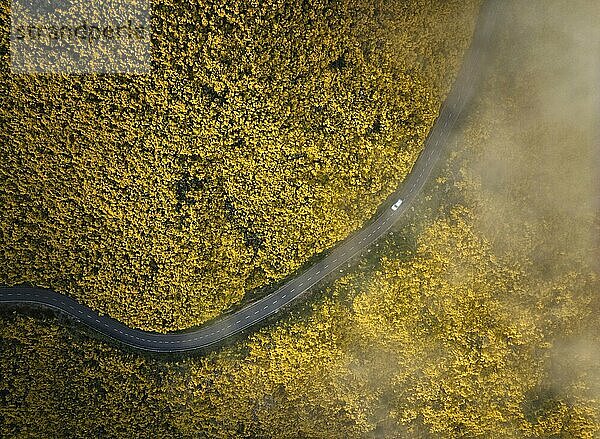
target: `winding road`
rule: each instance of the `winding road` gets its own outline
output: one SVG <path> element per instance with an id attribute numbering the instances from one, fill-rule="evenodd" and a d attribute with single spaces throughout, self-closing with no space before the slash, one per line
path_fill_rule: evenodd
<path id="1" fill-rule="evenodd" d="M 0 303 L 10 305 L 37 304 L 64 312 L 94 330 L 119 342 L 139 350 L 158 352 L 181 352 L 207 348 L 265 320 L 301 296 L 330 275 L 339 274 L 352 259 L 387 233 L 409 208 L 427 181 L 464 109 L 472 99 L 481 80 L 487 52 L 500 2 L 496 0 L 488 0 L 483 2 L 474 36 L 454 85 L 442 107 L 440 113 L 429 134 L 422 152 L 404 182 L 380 207 L 376 216 L 364 227 L 345 240 L 319 261 L 290 280 L 272 293 L 241 309 L 236 312 L 210 322 L 195 330 L 163 334 L 132 329 L 105 315 L 101 315 L 84 305 L 62 294 L 46 289 L 23 287 L 0 287 Z"/>

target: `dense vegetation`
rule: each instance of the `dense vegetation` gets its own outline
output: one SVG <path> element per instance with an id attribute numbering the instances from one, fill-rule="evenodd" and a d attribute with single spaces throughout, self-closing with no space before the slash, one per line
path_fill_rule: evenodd
<path id="1" fill-rule="evenodd" d="M 597 32 L 596 2 L 589 0 L 518 1 L 505 1 L 506 15 L 501 23 L 489 79 L 436 179 L 432 181 L 411 217 L 358 263 L 357 269 L 332 284 L 282 320 L 210 355 L 167 360 L 136 355 L 88 337 L 76 327 L 46 316 L 5 312 L 0 327 L 0 363 L 1 429 L 8 437 L 140 437 L 244 437 L 402 437 L 595 438 L 600 432 L 600 316 L 599 218 L 597 209 L 596 164 L 596 95 L 580 92 L 595 81 L 595 60 L 583 55 L 596 51 L 598 38 L 586 39 L 592 47 L 581 47 L 580 33 Z"/>
<path id="2" fill-rule="evenodd" d="M 408 3 L 376 0 L 308 1 L 171 2 L 153 1 L 153 69 L 150 75 L 9 75 L 7 49 L 2 58 L 3 118 L 10 122 L 1 132 L 0 201 L 3 207 L 0 219 L 0 283 L 29 282 L 61 291 L 132 326 L 158 330 L 183 328 L 206 321 L 243 299 L 244 295 L 286 277 L 313 255 L 327 249 L 361 225 L 404 178 L 421 149 L 469 39 L 478 2 L 415 0 Z M 7 43 L 8 1 L 2 6 L 4 47 Z"/>

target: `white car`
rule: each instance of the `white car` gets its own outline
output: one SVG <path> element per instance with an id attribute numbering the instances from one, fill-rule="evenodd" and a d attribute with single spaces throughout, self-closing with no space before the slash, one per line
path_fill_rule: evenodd
<path id="1" fill-rule="evenodd" d="M 395 203 L 391 207 L 393 211 L 396 211 L 400 206 L 403 202 L 403 201 L 404 200 L 400 199 Z"/>

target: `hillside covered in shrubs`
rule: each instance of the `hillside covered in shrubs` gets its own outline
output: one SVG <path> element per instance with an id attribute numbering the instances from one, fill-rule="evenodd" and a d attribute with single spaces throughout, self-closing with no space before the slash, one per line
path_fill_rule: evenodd
<path id="1" fill-rule="evenodd" d="M 152 70 L 145 75 L 65 74 L 24 75 L 10 73 L 8 51 L 2 57 L 3 118 L 9 122 L 1 132 L 0 195 L 0 284 L 30 283 L 63 292 L 134 327 L 157 330 L 179 329 L 202 323 L 297 269 L 309 258 L 333 245 L 364 224 L 380 202 L 403 180 L 418 155 L 470 39 L 478 2 L 415 0 L 408 2 L 387 2 L 378 0 L 308 1 L 171 2 L 152 1 Z M 8 1 L 1 8 L 5 48 L 10 20 Z"/>

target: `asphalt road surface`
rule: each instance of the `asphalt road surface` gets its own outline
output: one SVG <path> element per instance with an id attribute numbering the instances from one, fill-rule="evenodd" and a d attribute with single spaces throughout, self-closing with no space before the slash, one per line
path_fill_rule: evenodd
<path id="1" fill-rule="evenodd" d="M 471 100 L 481 80 L 490 41 L 499 6 L 499 0 L 487 0 L 482 6 L 474 36 L 452 90 L 443 105 L 439 115 L 427 138 L 424 149 L 404 182 L 380 207 L 376 216 L 363 228 L 349 237 L 319 261 L 290 280 L 274 292 L 235 312 L 210 322 L 195 330 L 162 334 L 132 329 L 105 315 L 101 315 L 67 296 L 46 289 L 23 287 L 0 287 L 0 303 L 12 305 L 27 304 L 36 304 L 55 309 L 70 315 L 80 322 L 110 338 L 139 350 L 159 352 L 178 352 L 204 349 L 257 324 L 281 310 L 327 277 L 339 275 L 353 257 L 364 251 L 388 231 L 410 207 L 428 179 L 445 145 L 450 138 L 463 110 Z"/>

